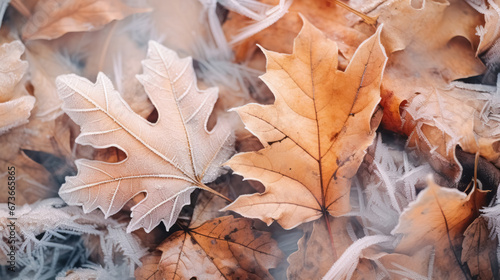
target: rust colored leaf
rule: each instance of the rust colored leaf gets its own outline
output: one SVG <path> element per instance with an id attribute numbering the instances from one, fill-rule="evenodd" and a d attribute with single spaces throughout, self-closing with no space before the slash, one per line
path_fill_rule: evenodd
<path id="1" fill-rule="evenodd" d="M 125 152 L 128 158 L 117 163 L 108 163 L 99 161 L 77 160 L 78 173 L 76 177 L 69 177 L 58 193 L 69 204 L 83 205 L 85 212 L 100 208 L 107 217 L 116 213 L 130 200 L 141 192 L 147 196 L 132 208 L 132 219 L 128 227 L 129 232 L 143 227 L 148 233 L 163 220 L 168 230 L 175 222 L 182 207 L 190 202 L 190 194 L 196 187 L 215 192 L 204 184 L 216 179 L 224 170 L 219 166 L 231 155 L 233 138 L 228 124 L 220 121 L 211 131 L 207 131 L 206 124 L 217 99 L 217 91 L 213 87 L 203 92 L 197 89 L 191 58 L 179 59 L 176 53 L 154 42 L 150 42 L 147 59 L 143 62 L 144 74 L 138 76 L 148 95 L 158 112 L 158 121 L 153 124 L 133 112 L 103 73 L 98 76 L 96 84 L 75 75 L 60 76 L 57 81 L 59 93 L 64 102 L 63 108 L 74 121 L 81 126 L 82 133 L 76 138 L 77 143 L 91 145 L 98 148 L 115 146 Z"/>
<path id="2" fill-rule="evenodd" d="M 262 182 L 266 188 L 265 193 L 241 196 L 233 203 L 224 209 L 237 212 L 245 217 L 258 218 L 270 225 L 275 219 L 286 229 L 293 228 L 300 224 L 328 215 L 339 216 L 350 211 L 349 196 L 351 179 L 355 174 L 365 154 L 365 150 L 373 141 L 378 122 L 371 123 L 372 117 L 380 99 L 379 94 L 380 82 L 386 59 L 384 50 L 379 41 L 380 30 L 359 47 L 345 72 L 337 70 L 338 47 L 320 31 L 305 20 L 304 25 L 295 41 L 293 54 L 289 55 L 265 51 L 267 58 L 267 73 L 261 77 L 274 93 L 276 100 L 273 105 L 250 104 L 236 109 L 249 131 L 258 137 L 265 148 L 255 152 L 238 154 L 227 163 L 235 172 L 247 178 Z"/>
<path id="3" fill-rule="evenodd" d="M 143 257 L 141 259 L 142 266 L 141 266 L 135 270 L 134 275 L 137 280 L 164 280 L 160 273 L 159 263 L 161 259 L 161 251 L 154 251 L 154 252 Z"/>
<path id="4" fill-rule="evenodd" d="M 278 249 L 277 244 L 271 237 L 270 233 L 259 231 L 252 228 L 252 222 L 243 218 L 234 219 L 231 215 L 211 220 L 195 228 L 190 228 L 175 233 L 166 240 L 157 248 L 163 252 L 159 265 L 159 271 L 164 279 L 212 279 L 273 279 L 267 270 L 276 267 L 283 257 L 282 252 Z"/>
<path id="5" fill-rule="evenodd" d="M 143 8 L 136 8 L 126 5 L 120 0 L 39 0 L 35 6 L 32 15 L 23 28 L 22 32 L 23 38 L 28 40 L 43 39 L 49 40 L 57 38 L 69 32 L 95 31 L 101 28 L 113 20 L 120 20 L 132 14 L 147 12 L 151 9 Z"/>

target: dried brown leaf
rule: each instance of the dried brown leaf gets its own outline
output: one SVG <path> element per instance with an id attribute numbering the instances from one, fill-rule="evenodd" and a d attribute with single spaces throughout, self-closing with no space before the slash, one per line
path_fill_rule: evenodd
<path id="1" fill-rule="evenodd" d="M 49 40 L 57 38 L 69 32 L 77 32 L 98 30 L 113 20 L 120 20 L 132 14 L 147 12 L 151 10 L 147 8 L 136 8 L 126 5 L 120 0 L 39 0 L 36 4 L 30 18 L 23 28 L 22 33 L 24 39 L 29 40 L 44 39 Z"/>
<path id="2" fill-rule="evenodd" d="M 134 275 L 137 280 L 161 280 L 165 279 L 161 276 L 159 264 L 161 259 L 161 251 L 154 251 L 154 252 L 143 257 L 141 259 L 142 266 L 139 267 L 135 270 Z"/>
<path id="3" fill-rule="evenodd" d="M 330 230 L 334 241 L 333 246 L 329 246 L 326 241 L 330 239 L 325 220 L 321 219 L 309 224 L 304 225 L 304 235 L 298 242 L 299 250 L 291 254 L 288 259 L 290 265 L 287 271 L 287 275 L 288 279 L 321 279 L 335 262 L 353 242 L 348 233 L 347 229 L 351 222 L 349 217 L 329 217 Z M 374 268 L 368 260 L 361 260 L 359 267 L 366 266 L 365 270 L 372 271 Z M 370 277 L 361 268 L 353 276 L 354 278 L 363 276 Z"/>
<path id="4" fill-rule="evenodd" d="M 461 258 L 462 263 L 467 264 L 472 276 L 476 279 L 499 279 L 500 275 L 498 260 L 497 256 L 498 240 L 496 236 L 491 236 L 487 221 L 484 217 L 480 216 L 467 228 L 464 234 L 463 247 Z"/>
<path id="5" fill-rule="evenodd" d="M 498 120 L 495 116 L 500 106 L 500 98 L 496 95 L 497 90 L 493 87 L 472 87 L 471 85 L 455 83 L 446 89 L 435 89 L 430 93 L 418 95 L 405 107 L 403 131 L 408 135 L 408 146 L 415 148 L 426 155 L 433 167 L 448 175 L 453 181 L 459 179 L 462 168 L 456 159 L 455 149 L 458 144 L 465 152 L 472 154 L 478 152 L 483 157 L 497 166 L 500 166 L 500 132 L 498 124 Z"/>
<path id="6" fill-rule="evenodd" d="M 392 253 L 380 252 L 380 248 L 367 248 L 363 253 L 364 258 L 377 261 L 377 264 L 383 266 L 383 273 L 391 277 L 388 279 L 427 279 L 429 275 L 429 267 L 433 264 L 434 258 L 433 254 L 435 249 L 430 245 L 422 248 L 417 251 L 412 255 L 408 255 L 396 253 Z"/>
<path id="7" fill-rule="evenodd" d="M 52 197 L 57 195 L 57 190 L 61 184 L 57 181 L 72 173 L 74 167 L 72 163 L 74 159 L 71 146 L 71 133 L 67 116 L 62 116 L 54 120 L 45 122 L 32 117 L 29 123 L 13 129 L 0 137 L 0 170 L 7 170 L 8 165 L 16 167 L 16 202 L 20 205 L 27 203 L 32 203 L 42 198 Z M 50 170 L 46 170 L 43 163 L 36 162 L 28 156 L 24 151 L 29 151 L 34 154 L 40 153 L 44 154 L 42 158 Z M 0 202 L 7 202 L 6 192 L 0 195 Z M 0 173 L 0 179 L 7 179 L 8 173 Z"/>
<path id="8" fill-rule="evenodd" d="M 161 275 L 165 279 L 211 279 L 273 279 L 267 270 L 276 267 L 283 258 L 282 252 L 278 249 L 276 241 L 271 239 L 271 234 L 253 229 L 251 221 L 243 218 L 234 219 L 231 215 L 211 220 L 196 228 L 191 228 L 174 233 L 157 248 L 163 252 L 159 265 Z"/>
<path id="9" fill-rule="evenodd" d="M 400 104 L 418 94 L 430 92 L 436 87 L 445 86 L 451 81 L 462 78 L 478 75 L 484 71 L 484 66 L 475 54 L 471 46 L 477 44 L 474 27 L 481 22 L 481 16 L 463 1 L 454 0 L 441 2 L 429 1 L 421 2 L 419 7 L 414 7 L 410 1 L 397 0 L 387 2 L 373 13 L 379 14 L 378 22 L 384 24 L 384 31 L 382 35 L 382 41 L 390 55 L 382 86 L 382 99 L 381 103 L 385 110 L 382 122 L 384 126 L 398 132 L 401 128 Z"/>
<path id="10" fill-rule="evenodd" d="M 420 193 L 415 201 L 411 203 L 405 211 L 401 214 L 399 223 L 391 234 L 402 234 L 402 239 L 395 249 L 395 253 L 410 255 L 415 253 L 423 247 L 430 245 L 434 247 L 436 255 L 433 270 L 433 277 L 438 279 L 442 278 L 459 279 L 470 279 L 471 275 L 466 266 L 461 263 L 461 249 L 464 238 L 463 234 L 467 228 L 479 214 L 479 209 L 485 204 L 486 192 L 475 189 L 468 195 L 457 190 L 440 187 L 430 179 L 427 188 Z"/>
<path id="11" fill-rule="evenodd" d="M 477 33 L 480 37 L 479 46 L 478 44 L 476 55 L 483 53 L 491 47 L 499 37 L 500 15 L 500 10 L 498 9 L 499 1 L 497 0 L 468 0 L 467 3 L 473 7 L 479 12 L 485 15 L 484 16 L 485 24 L 477 27 Z"/>

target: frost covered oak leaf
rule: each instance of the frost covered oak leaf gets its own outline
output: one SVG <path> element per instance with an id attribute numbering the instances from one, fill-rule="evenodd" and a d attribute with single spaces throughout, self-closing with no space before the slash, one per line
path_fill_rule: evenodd
<path id="1" fill-rule="evenodd" d="M 146 197 L 132 208 L 132 219 L 127 229 L 129 232 L 141 228 L 149 232 L 163 220 L 168 230 L 174 224 L 183 206 L 190 203 L 190 195 L 195 188 L 216 192 L 204 185 L 216 179 L 224 171 L 220 166 L 232 153 L 233 138 L 229 125 L 220 121 L 211 131 L 207 131 L 207 122 L 218 96 L 217 89 L 213 88 L 203 91 L 198 90 L 191 57 L 179 59 L 176 53 L 155 42 L 150 42 L 147 57 L 143 62 L 144 73 L 137 77 L 144 87 L 150 99 L 158 111 L 158 121 L 154 124 L 149 122 L 134 112 L 113 87 L 112 83 L 104 74 L 100 73 L 95 84 L 86 79 L 72 74 L 60 76 L 56 81 L 60 97 L 64 100 L 63 109 L 81 128 L 81 133 L 75 141 L 80 144 L 91 145 L 96 148 L 116 147 L 124 151 L 127 156 L 125 160 L 115 163 L 110 163 L 83 159 L 75 161 L 79 172 L 76 176 L 67 178 L 66 182 L 61 188 L 59 194 L 69 205 L 82 205 L 86 213 L 100 207 L 107 217 L 116 213 L 131 199 L 140 193 L 145 193 Z"/>

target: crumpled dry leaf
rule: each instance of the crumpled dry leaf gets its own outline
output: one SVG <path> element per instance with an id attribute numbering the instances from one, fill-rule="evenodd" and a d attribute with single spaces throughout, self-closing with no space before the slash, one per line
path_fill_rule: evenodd
<path id="1" fill-rule="evenodd" d="M 129 232 L 143 227 L 148 233 L 163 220 L 168 230 L 174 224 L 183 206 L 189 203 L 191 192 L 196 188 L 213 191 L 204 184 L 215 180 L 223 171 L 220 166 L 232 152 L 232 137 L 227 125 L 220 121 L 210 133 L 206 129 L 206 123 L 217 98 L 216 89 L 212 88 L 205 91 L 199 91 L 196 86 L 196 80 L 190 58 L 179 59 L 174 52 L 154 42 L 150 42 L 147 59 L 143 61 L 144 73 L 138 77 L 156 108 L 159 116 L 156 124 L 151 124 L 133 112 L 114 89 L 109 79 L 103 74 L 98 75 L 96 84 L 75 75 L 60 76 L 56 82 L 64 104 L 63 108 L 74 121 L 81 126 L 82 132 L 75 142 L 96 147 L 118 147 L 127 154 L 127 159 L 117 163 L 83 160 L 77 160 L 78 173 L 76 177 L 69 178 L 61 188 L 59 194 L 69 204 L 83 205 L 85 212 L 100 208 L 107 217 L 119 211 L 125 203 L 140 193 L 146 193 L 146 198 L 132 208 L 132 219 L 128 227 Z"/>
<path id="2" fill-rule="evenodd" d="M 479 45 L 478 44 L 476 55 L 478 55 L 484 52 L 490 48 L 499 37 L 500 33 L 500 11 L 499 6 L 500 2 L 497 0 L 467 0 L 466 2 L 479 12 L 484 14 L 485 23 L 476 27 L 477 34 L 480 38 Z"/>
<path id="3" fill-rule="evenodd" d="M 409 102 L 412 107 L 415 98 L 426 98 L 435 91 L 448 88 L 451 81 L 481 74 L 485 69 L 484 65 L 475 55 L 473 48 L 477 43 L 474 27 L 482 22 L 482 16 L 463 1 L 429 1 L 413 2 L 401 0 L 387 1 L 370 14 L 379 15 L 378 22 L 384 24 L 384 32 L 382 32 L 382 43 L 388 48 L 389 58 L 382 85 L 381 94 L 382 98 L 381 105 L 384 109 L 384 116 L 382 120 L 383 127 L 416 139 L 408 143 L 409 148 L 419 147 L 419 153 L 426 158 L 436 170 L 448 176 L 450 180 L 455 182 L 459 180 L 462 169 L 454 156 L 456 138 L 450 135 L 450 131 L 425 131 L 420 135 L 411 134 L 423 124 L 414 121 L 410 118 L 418 119 L 418 115 L 405 114 L 406 106 Z M 471 136 L 458 133 L 458 138 L 465 138 Z M 481 156 L 490 156 L 481 152 Z M 433 147 L 440 147 L 436 151 Z M 477 151 L 467 151 L 473 153 Z"/>
<path id="4" fill-rule="evenodd" d="M 403 126 L 403 131 L 409 136 L 408 145 L 426 153 L 431 157 L 431 164 L 454 180 L 458 180 L 462 169 L 455 157 L 455 149 L 458 144 L 465 152 L 473 154 L 477 152 L 483 157 L 497 166 L 500 166 L 500 131 L 499 127 L 500 105 L 500 100 L 497 87 L 467 85 L 463 83 L 453 83 L 446 89 L 436 89 L 431 93 L 418 95 L 406 106 L 403 115 L 406 120 Z"/>
<path id="5" fill-rule="evenodd" d="M 148 12 L 150 8 L 139 8 L 131 7 L 125 4 L 120 0 L 67 0 L 63 1 L 57 0 L 39 0 L 36 4 L 30 18 L 23 28 L 22 35 L 25 40 L 29 40 L 44 39 L 49 40 L 57 38 L 69 32 L 91 31 L 100 29 L 108 23 L 114 20 L 120 20 L 132 14 Z"/>
<path id="6" fill-rule="evenodd" d="M 10 152 L 8 153 L 16 155 L 10 160 L 0 159 L 0 169 L 5 170 L 12 165 L 17 169 L 16 186 L 16 204 L 21 205 L 33 203 L 43 198 L 53 197 L 58 194 L 56 188 L 57 184 L 54 179 L 48 171 L 44 169 L 42 165 L 38 164 L 21 151 L 14 153 Z M 0 195 L 0 203 L 8 203 L 8 193 L 6 192 Z M 7 171 L 0 174 L 0 180 L 7 181 L 8 175 Z"/>
<path id="7" fill-rule="evenodd" d="M 248 179 L 258 180 L 266 186 L 266 192 L 259 194 L 241 196 L 224 210 L 233 210 L 246 217 L 258 218 L 270 225 L 275 219 L 284 229 L 290 229 L 302 223 L 314 220 L 324 215 L 340 216 L 350 210 L 349 197 L 351 179 L 355 174 L 364 156 L 366 148 L 372 143 L 378 122 L 371 123 L 372 117 L 379 101 L 379 86 L 386 59 L 385 53 L 379 41 L 380 30 L 360 46 L 345 72 L 337 70 L 337 46 L 322 33 L 304 19 L 304 26 L 295 41 L 293 55 L 288 55 L 265 51 L 268 61 L 267 72 L 262 78 L 271 89 L 276 97 L 275 105 L 266 105 L 250 104 L 236 109 L 248 129 L 257 136 L 265 148 L 256 152 L 238 154 L 227 163 L 234 171 Z"/>
<path id="8" fill-rule="evenodd" d="M 461 258 L 462 263 L 466 263 L 474 279 L 498 279 L 500 273 L 497 255 L 498 241 L 496 236 L 491 236 L 487 220 L 482 216 L 480 216 L 467 228 L 464 234 L 463 247 Z"/>
<path id="9" fill-rule="evenodd" d="M 378 22 L 384 24 L 384 32 L 382 32 L 382 42 L 388 51 L 389 58 L 383 81 L 381 94 L 382 98 L 381 105 L 385 108 L 382 123 L 385 127 L 398 132 L 401 128 L 400 107 L 401 103 L 418 94 L 430 92 L 436 87 L 444 87 L 450 82 L 457 79 L 478 75 L 484 71 L 484 66 L 475 54 L 471 46 L 477 44 L 474 27 L 482 22 L 481 16 L 463 1 L 453 0 L 449 2 L 421 1 L 421 7 L 414 8 L 409 0 L 394 0 L 385 3 L 371 14 L 379 14 Z"/>
<path id="10" fill-rule="evenodd" d="M 276 241 L 271 239 L 271 234 L 253 229 L 252 221 L 242 218 L 233 218 L 231 215 L 211 220 L 196 228 L 191 228 L 174 233 L 157 248 L 163 252 L 158 268 L 164 279 L 198 279 L 273 279 L 267 270 L 276 267 L 284 256 L 278 248 Z"/>
<path id="11" fill-rule="evenodd" d="M 363 253 L 363 257 L 367 259 L 377 261 L 377 265 L 382 265 L 384 274 L 388 274 L 389 279 L 417 279 L 421 280 L 426 279 L 432 279 L 432 270 L 429 271 L 429 267 L 433 264 L 434 259 L 434 247 L 430 245 L 417 250 L 414 254 L 410 255 L 395 253 L 390 253 L 382 252 L 374 248 L 367 248 Z M 364 264 L 360 262 L 359 268 Z"/>
<path id="12" fill-rule="evenodd" d="M 288 261 L 290 265 L 287 271 L 287 275 L 288 279 L 319 279 L 324 276 L 333 264 L 345 251 L 353 242 L 348 232 L 348 228 L 353 229 L 349 217 L 329 217 L 330 230 L 334 241 L 332 247 L 325 243 L 329 240 L 329 233 L 324 218 L 311 223 L 304 225 L 304 235 L 298 242 L 299 249 L 288 257 Z M 353 275 L 353 279 L 365 277 L 370 277 L 369 271 L 373 272 L 373 267 L 368 260 L 361 260 L 360 267 L 365 266 L 364 270 L 360 269 Z"/>
<path id="13" fill-rule="evenodd" d="M 25 73 L 28 66 L 27 62 L 20 59 L 25 49 L 24 45 L 19 41 L 14 41 L 9 43 L 5 43 L 0 46 L 0 135 L 14 127 L 27 123 L 35 102 L 35 97 L 29 96 L 21 84 L 19 84 Z"/>
<path id="14" fill-rule="evenodd" d="M 28 157 L 22 150 L 41 151 L 52 154 L 57 157 L 71 153 L 69 135 L 61 129 L 60 122 L 55 121 L 48 123 L 43 123 L 33 116 L 29 119 L 33 107 L 35 103 L 35 98 L 29 95 L 20 81 L 23 77 L 28 67 L 28 63 L 19 59 L 25 49 L 20 41 L 15 41 L 3 44 L 0 48 L 2 64 L 0 92 L 0 105 L 0 113 L 6 116 L 1 118 L 0 125 L 0 134 L 10 128 L 8 132 L 0 136 L 0 142 L 4 144 L 0 145 L 0 166 L 1 170 L 0 179 L 6 179 L 8 175 L 6 171 L 9 166 L 16 166 L 16 183 L 17 189 L 16 204 L 21 205 L 28 203 L 32 203 L 40 199 L 56 195 L 56 183 L 53 177 L 45 168 Z M 0 197 L 0 202 L 7 202 L 7 193 L 2 193 Z"/>
<path id="15" fill-rule="evenodd" d="M 462 263 L 460 255 L 464 238 L 463 234 L 467 228 L 479 214 L 479 209 L 485 205 L 486 192 L 474 188 L 469 195 L 454 189 L 442 188 L 429 179 L 427 188 L 420 193 L 415 201 L 410 204 L 401 215 L 399 223 L 391 233 L 395 235 L 402 234 L 402 239 L 395 249 L 395 253 L 400 253 L 408 255 L 412 255 L 425 246 L 432 245 L 435 250 L 435 260 L 432 277 L 438 279 L 444 278 L 455 279 L 470 279 L 470 273 Z"/>

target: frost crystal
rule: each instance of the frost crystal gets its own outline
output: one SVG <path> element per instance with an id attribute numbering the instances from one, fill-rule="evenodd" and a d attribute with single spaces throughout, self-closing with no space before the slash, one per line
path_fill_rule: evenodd
<path id="1" fill-rule="evenodd" d="M 85 215 L 80 207 L 67 206 L 60 198 L 50 198 L 30 205 L 26 205 L 16 210 L 16 240 L 15 247 L 17 266 L 16 274 L 6 270 L 6 266 L 0 267 L 0 279 L 7 276 L 11 279 L 54 279 L 57 275 L 61 276 L 61 272 L 80 267 L 87 267 L 82 270 L 89 274 L 91 269 L 97 275 L 114 276 L 97 279 L 125 279 L 133 274 L 135 266 L 141 264 L 139 260 L 145 254 L 147 249 L 142 246 L 134 235 L 126 234 L 126 225 L 111 219 L 104 219 L 104 215 L 97 211 Z M 7 243 L 10 230 L 6 227 L 9 225 L 7 204 L 0 204 L 0 264 L 7 265 L 7 254 L 11 245 Z M 92 250 L 104 256 L 101 263 L 96 264 L 91 261 Z M 92 242 L 96 237 L 99 242 Z M 82 271 L 81 268 L 74 271 Z"/>

